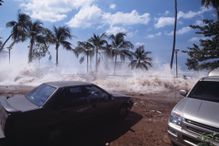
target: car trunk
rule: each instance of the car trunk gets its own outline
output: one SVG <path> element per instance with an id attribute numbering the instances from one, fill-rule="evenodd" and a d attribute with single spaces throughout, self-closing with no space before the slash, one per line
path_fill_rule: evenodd
<path id="1" fill-rule="evenodd" d="M 2 96 L 1 98 L 0 96 L 0 138 L 4 138 L 5 136 L 5 128 L 7 120 L 10 114 L 17 112 L 23 112 L 33 110 L 39 107 L 35 106 L 37 105 L 34 105 L 30 102 L 22 95 L 15 95 L 17 96 L 10 97 L 10 98 Z"/>
<path id="2" fill-rule="evenodd" d="M 5 136 L 4 130 L 5 128 L 5 124 L 8 117 L 8 114 L 10 110 L 13 111 L 11 110 L 15 110 L 7 104 L 7 98 L 5 97 L 0 97 L 0 138 L 4 138 Z M 7 109 L 9 110 L 8 112 Z"/>

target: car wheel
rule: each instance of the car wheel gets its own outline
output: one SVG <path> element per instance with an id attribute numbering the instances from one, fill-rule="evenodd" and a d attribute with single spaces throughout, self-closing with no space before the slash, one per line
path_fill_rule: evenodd
<path id="1" fill-rule="evenodd" d="M 128 114 L 130 110 L 128 106 L 124 105 L 123 104 L 120 108 L 119 113 L 119 117 L 121 118 L 125 118 Z"/>

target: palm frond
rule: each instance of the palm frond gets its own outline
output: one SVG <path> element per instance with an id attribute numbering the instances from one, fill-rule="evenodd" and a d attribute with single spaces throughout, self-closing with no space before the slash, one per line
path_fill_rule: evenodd
<path id="1" fill-rule="evenodd" d="M 148 70 L 150 66 L 151 68 L 152 66 L 152 58 L 147 55 L 151 54 L 151 52 L 149 51 L 145 51 L 144 46 L 139 46 L 136 50 L 136 51 L 132 53 L 133 58 L 129 65 L 132 69 L 136 68 L 137 69 L 141 69 Z"/>
<path id="2" fill-rule="evenodd" d="M 12 27 L 16 25 L 18 23 L 15 21 L 10 21 L 6 23 L 6 27 Z"/>
<path id="3" fill-rule="evenodd" d="M 84 57 L 85 56 L 81 57 L 79 61 L 81 65 L 84 61 Z"/>
<path id="4" fill-rule="evenodd" d="M 1 6 L 4 1 L 2 0 L 0 0 L 0 4 Z"/>
<path id="5" fill-rule="evenodd" d="M 67 50 L 72 50 L 71 43 L 67 41 L 62 41 L 61 43 L 63 47 Z"/>

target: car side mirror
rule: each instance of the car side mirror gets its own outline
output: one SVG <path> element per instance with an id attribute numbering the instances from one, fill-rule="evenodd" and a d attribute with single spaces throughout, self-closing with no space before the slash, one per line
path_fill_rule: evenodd
<path id="1" fill-rule="evenodd" d="M 179 94 L 185 97 L 187 95 L 188 91 L 186 90 L 181 90 L 180 89 Z"/>

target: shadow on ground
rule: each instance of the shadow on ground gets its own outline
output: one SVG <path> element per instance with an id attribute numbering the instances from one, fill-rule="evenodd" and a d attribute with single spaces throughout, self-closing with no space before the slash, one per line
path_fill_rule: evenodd
<path id="1" fill-rule="evenodd" d="M 105 146 L 106 144 L 111 142 L 118 138 L 124 134 L 129 131 L 134 132 L 131 128 L 133 126 L 137 123 L 142 119 L 142 116 L 136 113 L 132 112 L 130 112 L 128 116 L 123 120 L 102 120 L 98 122 L 92 122 L 88 124 L 83 124 L 83 126 L 72 127 L 58 132 L 54 132 L 53 134 L 49 136 L 49 138 L 42 137 L 35 139 L 26 138 L 21 142 L 17 142 L 13 144 L 4 143 L 0 144 L 4 146 L 9 146 L 13 145 L 18 146 L 58 146 L 66 145 L 71 146 Z M 32 135 L 32 137 L 36 137 L 36 135 Z"/>

